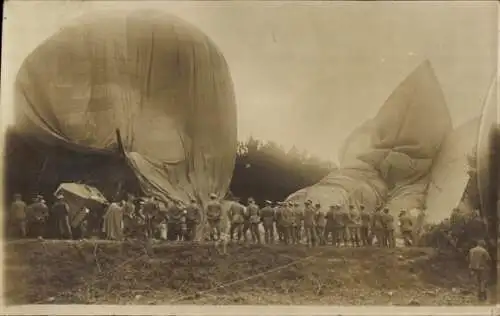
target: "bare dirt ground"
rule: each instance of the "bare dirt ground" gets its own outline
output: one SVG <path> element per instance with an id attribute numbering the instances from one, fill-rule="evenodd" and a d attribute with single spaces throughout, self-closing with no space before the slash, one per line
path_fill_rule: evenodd
<path id="1" fill-rule="evenodd" d="M 452 254 L 441 254 L 426 248 L 398 248 L 394 249 L 317 247 L 273 245 L 269 246 L 247 245 L 229 245 L 227 255 L 218 254 L 210 244 L 155 244 L 151 246 L 138 242 L 74 241 L 38 241 L 7 242 L 5 263 L 6 289 L 5 297 L 8 304 L 229 304 L 306 304 L 321 305 L 325 304 L 344 305 L 479 305 L 465 261 Z M 495 297 L 492 292 L 490 302 L 481 304 L 491 304 Z"/>

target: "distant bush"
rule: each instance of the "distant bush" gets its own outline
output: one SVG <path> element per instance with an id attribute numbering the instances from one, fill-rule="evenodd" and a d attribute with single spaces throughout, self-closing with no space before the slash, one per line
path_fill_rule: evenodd
<path id="1" fill-rule="evenodd" d="M 451 217 L 436 225 L 429 225 L 425 228 L 425 232 L 420 239 L 420 245 L 434 247 L 441 251 L 456 251 L 466 255 L 469 249 L 474 246 L 477 240 L 484 240 L 487 238 L 486 227 L 486 221 L 479 215 L 475 215 L 471 213 L 465 213 L 457 210 L 453 212 Z"/>

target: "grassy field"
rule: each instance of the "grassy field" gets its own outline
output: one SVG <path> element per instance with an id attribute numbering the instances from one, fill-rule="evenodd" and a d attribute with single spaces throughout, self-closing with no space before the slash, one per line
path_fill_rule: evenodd
<path id="1" fill-rule="evenodd" d="M 452 254 L 440 254 L 426 248 L 399 248 L 393 249 L 316 247 L 273 245 L 230 245 L 227 255 L 218 254 L 210 244 L 178 244 L 158 243 L 151 245 L 138 242 L 76 241 L 34 241 L 11 242 L 6 245 L 6 302 L 10 304 L 72 304 L 266 304 L 409 305 L 478 305 L 472 282 L 465 262 Z"/>

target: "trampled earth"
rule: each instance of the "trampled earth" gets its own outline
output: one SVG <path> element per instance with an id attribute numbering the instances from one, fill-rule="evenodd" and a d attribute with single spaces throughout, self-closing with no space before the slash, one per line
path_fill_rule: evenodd
<path id="1" fill-rule="evenodd" d="M 335 248 L 328 246 L 309 248 L 305 246 L 265 245 L 229 245 L 227 255 L 220 254 L 210 244 L 162 243 L 148 244 L 135 241 L 121 243 L 104 241 L 46 241 L 29 240 L 11 242 L 6 245 L 6 303 L 13 304 L 243 304 L 306 304 L 321 305 L 325 304 L 344 305 L 478 305 L 474 292 L 473 284 L 464 259 L 451 253 L 443 254 L 427 248 L 398 248 L 394 249 L 362 248 Z"/>

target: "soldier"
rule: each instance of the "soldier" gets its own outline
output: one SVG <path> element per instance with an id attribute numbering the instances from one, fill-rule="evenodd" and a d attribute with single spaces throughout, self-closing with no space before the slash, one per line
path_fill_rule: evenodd
<path id="1" fill-rule="evenodd" d="M 491 258 L 488 252 L 485 248 L 486 244 L 483 240 L 479 240 L 474 248 L 470 249 L 468 254 L 469 268 L 471 270 L 471 274 L 475 277 L 475 279 L 478 289 L 478 298 L 481 302 L 487 299 L 486 285 L 491 262 Z"/>
<path id="2" fill-rule="evenodd" d="M 180 201 L 176 201 L 169 206 L 167 213 L 167 240 L 172 241 L 182 240 L 182 228 L 181 226 L 184 219 L 184 213 L 181 207 Z"/>
<path id="3" fill-rule="evenodd" d="M 32 204 L 28 206 L 27 210 L 28 228 L 28 234 L 32 237 L 36 237 L 40 238 L 44 237 L 45 233 L 45 227 L 49 215 L 49 211 L 47 206 L 44 201 L 43 196 L 39 195 L 34 199 Z"/>
<path id="4" fill-rule="evenodd" d="M 266 244 L 270 244 L 274 243 L 274 222 L 275 216 L 273 208 L 271 207 L 272 203 L 271 201 L 267 200 L 266 199 L 265 204 L 266 205 L 261 211 L 261 213 L 263 225 L 265 232 L 265 242 Z"/>
<path id="5" fill-rule="evenodd" d="M 361 238 L 363 246 L 367 246 L 371 245 L 372 240 L 371 239 L 370 230 L 371 216 L 370 212 L 367 211 L 364 205 L 360 205 L 361 213 L 360 211 L 361 221 Z"/>
<path id="6" fill-rule="evenodd" d="M 217 195 L 211 193 L 210 200 L 207 204 L 206 210 L 207 220 L 210 230 L 210 238 L 212 241 L 220 239 L 221 233 L 222 204 L 217 200 Z"/>
<path id="7" fill-rule="evenodd" d="M 245 206 L 240 203 L 238 198 L 234 198 L 234 200 L 229 209 L 228 213 L 230 221 L 230 227 L 229 238 L 231 242 L 234 240 L 234 236 L 236 232 L 238 242 L 241 241 L 242 237 L 244 220 L 245 210 Z"/>
<path id="8" fill-rule="evenodd" d="M 202 213 L 201 208 L 194 197 L 189 201 L 191 202 L 186 208 L 186 220 L 187 236 L 187 240 L 191 241 L 196 240 L 196 238 L 197 228 L 201 220 Z"/>
<path id="9" fill-rule="evenodd" d="M 312 201 L 308 199 L 305 203 L 304 218 L 304 228 L 306 236 L 308 246 L 315 246 L 316 242 L 315 220 L 314 219 L 315 215 L 315 211 L 313 207 L 312 206 Z"/>
<path id="10" fill-rule="evenodd" d="M 251 224 L 250 219 L 250 215 L 247 207 L 245 205 L 244 214 L 244 219 L 242 232 L 244 239 L 245 242 L 249 242 L 248 233 L 250 230 Z M 251 236 L 251 231 L 250 234 Z"/>
<path id="11" fill-rule="evenodd" d="M 146 233 L 147 238 L 153 239 L 154 237 L 154 226 L 155 228 L 154 221 L 156 217 L 158 217 L 159 206 L 156 202 L 154 197 L 149 197 L 145 202 L 143 208 L 143 212 L 145 217 Z"/>
<path id="12" fill-rule="evenodd" d="M 385 207 L 382 216 L 382 220 L 384 227 L 384 238 L 386 241 L 386 246 L 390 248 L 394 248 L 395 246 L 394 225 L 394 217 L 389 212 L 389 208 Z"/>
<path id="13" fill-rule="evenodd" d="M 400 230 L 406 247 L 412 246 L 412 241 L 413 221 L 411 217 L 407 212 L 406 210 L 402 210 L 399 217 Z"/>
<path id="14" fill-rule="evenodd" d="M 56 225 L 58 234 L 58 238 L 63 239 L 73 239 L 73 233 L 71 227 L 69 218 L 70 210 L 69 206 L 64 199 L 64 196 L 61 194 L 57 194 L 57 201 L 53 205 L 51 211 L 55 220 Z"/>
<path id="15" fill-rule="evenodd" d="M 290 204 L 289 203 L 285 203 L 284 207 L 283 207 L 281 216 L 284 241 L 286 245 L 290 244 L 292 240 L 292 229 L 293 225 L 294 217 L 293 211 Z"/>
<path id="16" fill-rule="evenodd" d="M 337 218 L 338 228 L 338 232 L 339 232 L 338 236 L 342 240 L 344 247 L 348 247 L 348 242 L 350 238 L 349 224 L 350 222 L 350 213 L 342 206 L 340 206 L 337 213 L 336 220 Z"/>
<path id="17" fill-rule="evenodd" d="M 332 245 L 337 245 L 336 227 L 335 224 L 336 209 L 337 205 L 333 204 L 334 205 L 331 205 L 325 217 L 326 217 L 326 224 L 323 238 L 326 244 L 327 243 L 331 235 L 332 238 Z"/>
<path id="18" fill-rule="evenodd" d="M 258 206 L 253 198 L 249 198 L 248 201 L 248 207 L 247 205 L 248 212 L 250 216 L 250 226 L 252 237 L 253 242 L 256 243 L 260 244 L 261 242 L 259 227 L 259 226 L 261 219 L 260 210 Z"/>
<path id="19" fill-rule="evenodd" d="M 296 233 L 296 226 L 297 226 L 295 213 L 295 209 L 294 202 L 290 201 L 288 203 L 288 207 L 290 208 L 291 212 L 291 219 L 290 236 L 290 242 L 291 244 L 295 244 L 297 243 L 296 236 L 295 231 Z"/>
<path id="20" fill-rule="evenodd" d="M 136 212 L 136 223 L 137 225 L 136 236 L 140 238 L 141 239 L 147 239 L 147 236 L 146 217 L 144 213 L 144 208 L 145 202 L 141 200 L 140 202 L 139 200 L 139 207 Z"/>
<path id="21" fill-rule="evenodd" d="M 326 245 L 326 242 L 324 237 L 325 233 L 326 219 L 325 214 L 322 212 L 320 203 L 315 204 L 315 212 L 316 210 L 315 217 L 315 222 L 316 236 L 318 237 L 320 246 L 321 245 Z"/>
<path id="22" fill-rule="evenodd" d="M 295 202 L 294 205 L 294 228 L 293 226 L 294 243 L 299 244 L 301 243 L 302 236 L 301 235 L 302 227 L 303 225 L 304 213 L 298 202 Z"/>
<path id="23" fill-rule="evenodd" d="M 275 208 L 275 217 L 276 229 L 278 234 L 278 238 L 279 242 L 284 242 L 284 234 L 282 222 L 282 214 L 284 206 L 284 203 L 282 202 L 277 202 L 277 204 Z"/>
<path id="24" fill-rule="evenodd" d="M 17 237 L 24 238 L 26 237 L 26 213 L 27 207 L 26 203 L 22 200 L 22 196 L 19 194 L 14 194 L 14 200 L 11 205 L 11 209 L 10 216 L 12 227 Z"/>
<path id="25" fill-rule="evenodd" d="M 106 210 L 103 217 L 103 225 L 102 230 L 105 235 L 107 239 L 114 240 L 119 240 L 119 241 L 123 240 L 123 214 L 124 202 L 117 199 L 112 204 L 106 203 Z"/>
<path id="26" fill-rule="evenodd" d="M 350 218 L 348 226 L 349 228 L 349 232 L 352 246 L 355 247 L 359 247 L 360 245 L 360 233 L 361 221 L 360 214 L 356 207 L 352 204 L 349 207 L 349 218 Z"/>
<path id="27" fill-rule="evenodd" d="M 124 235 L 127 237 L 131 237 L 134 225 L 135 209 L 134 200 L 134 196 L 131 194 L 127 194 L 127 200 L 124 207 L 123 211 L 124 227 Z"/>
<path id="28" fill-rule="evenodd" d="M 377 241 L 377 245 L 380 247 L 385 247 L 387 243 L 387 242 L 384 235 L 384 226 L 382 213 L 380 208 L 376 208 L 374 213 L 372 217 L 372 220 L 371 225 L 373 233 L 375 236 Z"/>
<path id="29" fill-rule="evenodd" d="M 76 211 L 73 215 L 70 222 L 72 233 L 72 237 L 78 239 L 83 239 L 87 238 L 87 234 L 88 220 L 90 212 L 89 208 L 85 206 L 84 205 L 81 209 Z"/>

